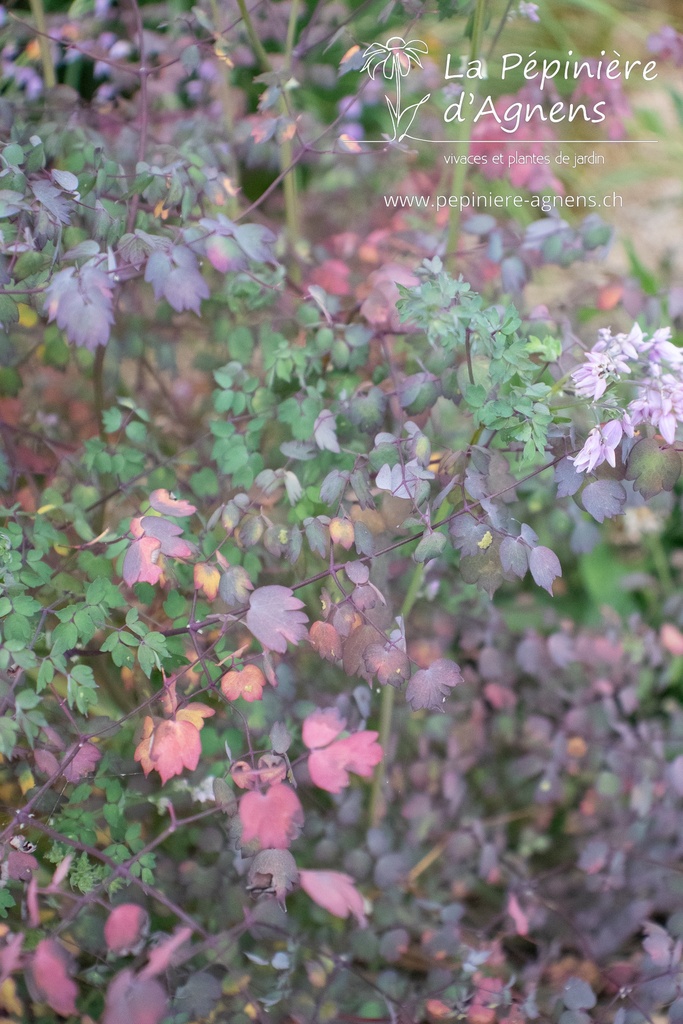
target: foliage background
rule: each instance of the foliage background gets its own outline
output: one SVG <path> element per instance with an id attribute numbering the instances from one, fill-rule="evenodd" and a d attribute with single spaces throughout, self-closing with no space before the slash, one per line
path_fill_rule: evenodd
<path id="1" fill-rule="evenodd" d="M 596 515 L 567 460 L 596 419 L 584 406 L 519 411 L 486 426 L 474 378 L 494 361 L 483 340 L 496 316 L 509 325 L 511 387 L 556 386 L 605 327 L 680 330 L 683 312 L 680 245 L 683 25 L 677 3 L 540 2 L 538 23 L 500 3 L 420 3 L 92 4 L 36 1 L 2 8 L 0 40 L 2 155 L 0 288 L 0 410 L 2 513 L 0 797 L 3 801 L 0 996 L 3 1018 L 15 1021 L 290 1021 L 651 1022 L 683 1020 L 682 953 L 683 647 L 680 463 L 676 443 L 653 486 L 632 485 L 627 442 L 614 472 L 603 464 L 596 482 L 619 500 Z M 428 39 L 431 61 L 411 70 L 410 89 L 439 89 L 445 54 L 537 48 L 543 54 L 610 50 L 641 59 L 659 44 L 657 86 L 612 95 L 610 128 L 649 144 L 609 144 L 605 167 L 567 168 L 558 184 L 569 194 L 622 192 L 625 208 L 612 216 L 459 217 L 386 207 L 384 195 L 545 192 L 550 184 L 444 171 L 432 146 L 362 146 L 390 129 L 381 83 L 360 75 L 363 48 L 393 34 Z M 563 576 L 516 579 L 501 567 L 499 530 L 516 539 L 521 524 L 528 550 L 557 552 Z M 350 733 L 331 760 L 320 737 L 316 708 L 335 709 Z M 406 461 L 426 473 L 428 498 L 404 482 Z M 458 274 L 482 300 L 458 297 L 459 313 L 447 320 Z M 518 430 L 531 421 L 541 433 L 528 459 Z M 398 496 L 382 485 L 382 466 L 400 468 Z M 397 698 L 381 672 L 412 680 Z M 564 457 L 565 478 L 541 468 Z"/>

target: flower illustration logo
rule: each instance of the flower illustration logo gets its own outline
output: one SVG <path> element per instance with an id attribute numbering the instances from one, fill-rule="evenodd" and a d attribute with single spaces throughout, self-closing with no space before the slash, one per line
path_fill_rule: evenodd
<path id="1" fill-rule="evenodd" d="M 362 70 L 367 71 L 373 80 L 380 69 L 385 79 L 395 81 L 396 97 L 395 103 L 387 96 L 385 97 L 391 117 L 393 129 L 393 140 L 401 141 L 406 136 L 421 105 L 429 99 L 429 93 L 418 102 L 402 108 L 401 85 L 403 78 L 407 77 L 413 64 L 423 67 L 419 56 L 428 54 L 428 47 L 422 40 L 414 39 L 407 42 L 400 36 L 392 36 L 385 44 L 375 43 L 371 44 L 364 53 L 365 60 Z"/>

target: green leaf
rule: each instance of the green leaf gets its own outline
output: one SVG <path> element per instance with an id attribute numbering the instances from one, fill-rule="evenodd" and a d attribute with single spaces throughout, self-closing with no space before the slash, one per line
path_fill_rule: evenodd
<path id="1" fill-rule="evenodd" d="M 16 905 L 16 901 L 11 894 L 6 888 L 0 888 L 0 917 L 5 918 L 8 916 L 8 910 Z"/>
<path id="2" fill-rule="evenodd" d="M 439 556 L 443 551 L 447 543 L 447 537 L 441 533 L 433 533 L 422 537 L 413 554 L 414 561 L 418 563 L 423 563 L 431 559 Z"/>
<path id="3" fill-rule="evenodd" d="M 78 642 L 78 631 L 74 622 L 64 622 L 57 626 L 54 630 L 52 635 L 53 641 L 51 652 L 52 656 L 58 656 L 75 647 Z"/>
<path id="4" fill-rule="evenodd" d="M 646 500 L 663 491 L 671 491 L 679 478 L 682 468 L 680 455 L 675 449 L 652 438 L 646 438 L 636 443 L 629 455 L 627 462 L 626 479 L 633 481 L 636 489 Z"/>
<path id="5" fill-rule="evenodd" d="M 16 706 L 23 711 L 31 710 L 41 703 L 41 699 L 36 692 L 28 689 L 25 689 L 16 694 Z"/>

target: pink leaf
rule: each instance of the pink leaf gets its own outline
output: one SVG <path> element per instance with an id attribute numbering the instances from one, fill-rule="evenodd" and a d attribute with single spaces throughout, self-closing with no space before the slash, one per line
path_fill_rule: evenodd
<path id="1" fill-rule="evenodd" d="M 308 764 L 310 776 L 315 785 L 331 793 L 338 793 L 349 784 L 349 771 L 365 777 L 372 775 L 373 767 L 381 761 L 383 754 L 382 748 L 376 741 L 378 733 L 373 731 L 363 731 L 337 741 L 322 749 L 314 750 L 309 757 Z"/>
<path id="2" fill-rule="evenodd" d="M 295 791 L 285 784 L 279 783 L 272 786 L 263 794 L 257 791 L 248 792 L 241 798 L 239 806 L 239 815 L 242 826 L 242 843 L 246 844 L 257 838 L 263 849 L 286 849 L 299 833 L 304 821 L 303 810 Z"/>
<path id="3" fill-rule="evenodd" d="M 161 545 L 160 541 L 152 537 L 142 537 L 132 543 L 124 558 L 122 573 L 124 581 L 129 587 L 138 582 L 147 582 L 155 585 L 161 577 L 162 569 L 156 562 L 155 558 L 160 553 Z"/>
<path id="4" fill-rule="evenodd" d="M 251 594 L 249 608 L 246 615 L 246 626 L 265 648 L 284 654 L 287 649 L 287 641 L 296 644 L 307 636 L 305 624 L 308 620 L 306 614 L 298 609 L 304 608 L 303 602 L 293 596 L 293 592 L 287 587 L 275 585 L 258 588 Z"/>
<path id="5" fill-rule="evenodd" d="M 29 924 L 33 928 L 40 928 L 40 916 L 38 902 L 38 888 L 37 875 L 32 873 L 26 892 L 26 904 Z"/>
<path id="6" fill-rule="evenodd" d="M 336 708 L 318 709 L 308 715 L 303 724 L 302 737 L 304 744 L 311 749 L 319 748 L 325 746 L 335 739 L 344 728 L 346 724 L 345 720 L 340 718 Z"/>
<path id="7" fill-rule="evenodd" d="M 67 876 L 73 859 L 73 854 L 67 854 L 58 865 L 54 873 L 49 886 L 50 891 L 58 890 L 58 888 Z"/>
<path id="8" fill-rule="evenodd" d="M 360 927 L 365 927 L 367 923 L 365 916 L 364 900 L 360 893 L 356 890 L 353 878 L 347 874 L 331 871 L 300 870 L 299 877 L 301 886 L 310 898 L 320 906 L 336 916 L 345 918 L 351 913 L 355 916 Z"/>
<path id="9" fill-rule="evenodd" d="M 79 780 L 94 771 L 102 756 L 102 754 L 94 744 L 90 742 L 85 742 L 80 747 L 74 757 L 65 766 L 62 773 L 64 778 L 71 783 Z M 64 760 L 67 761 L 75 748 L 72 747 L 65 756 Z"/>
<path id="10" fill-rule="evenodd" d="M 38 944 L 33 954 L 30 967 L 32 983 L 40 1001 L 46 1002 L 59 1016 L 68 1016 L 77 1013 L 75 1001 L 78 994 L 78 987 L 71 977 L 72 959 L 65 948 L 54 939 L 43 939 Z"/>
<path id="11" fill-rule="evenodd" d="M 183 944 L 189 940 L 192 934 L 192 928 L 186 926 L 179 929 L 172 935 L 151 950 L 148 962 L 138 976 L 141 981 L 150 979 L 167 970 L 175 953 Z"/>
<path id="12" fill-rule="evenodd" d="M 49 776 L 55 775 L 59 769 L 59 763 L 53 753 L 43 748 L 37 748 L 34 755 L 36 768 L 41 772 Z"/>
<path id="13" fill-rule="evenodd" d="M 165 489 L 157 489 L 150 494 L 149 501 L 152 508 L 162 514 L 166 514 L 181 517 L 185 517 L 191 515 L 196 512 L 196 507 L 184 500 L 175 498 Z"/>
<path id="14" fill-rule="evenodd" d="M 132 952 L 136 952 L 138 944 L 148 931 L 149 920 L 147 913 L 144 908 L 136 904 L 125 903 L 115 907 L 110 914 L 104 926 L 104 937 L 108 950 L 118 955 L 127 955 Z"/>
<path id="15" fill-rule="evenodd" d="M 528 917 L 522 909 L 515 894 L 510 894 L 508 902 L 508 906 L 507 910 L 514 923 L 515 929 L 518 935 L 523 936 L 528 935 L 529 929 Z"/>
<path id="16" fill-rule="evenodd" d="M 161 552 L 172 557 L 181 558 L 189 557 L 195 550 L 194 545 L 178 537 L 183 532 L 180 526 L 160 517 L 150 516 L 145 516 L 137 521 L 145 536 L 157 539 L 161 545 Z"/>
<path id="17" fill-rule="evenodd" d="M 311 272 L 310 282 L 322 288 L 329 294 L 341 296 L 350 294 L 349 278 L 350 274 L 350 268 L 343 260 L 332 258 L 325 260 Z"/>
<path id="18" fill-rule="evenodd" d="M 164 1018 L 167 1008 L 167 996 L 159 982 L 153 979 L 140 979 L 130 970 L 124 970 L 115 976 L 108 987 L 104 1012 L 101 1024 L 158 1024 Z"/>

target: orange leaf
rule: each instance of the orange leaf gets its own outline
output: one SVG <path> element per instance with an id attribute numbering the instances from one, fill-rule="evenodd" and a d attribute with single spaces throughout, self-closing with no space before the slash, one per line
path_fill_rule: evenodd
<path id="1" fill-rule="evenodd" d="M 176 775 L 180 775 L 185 767 L 193 771 L 197 766 L 201 752 L 199 729 L 189 720 L 162 721 L 155 724 L 151 718 L 146 717 L 143 726 L 143 736 L 134 754 L 134 759 L 140 763 L 146 776 L 153 769 L 159 772 L 163 784 Z"/>
<path id="2" fill-rule="evenodd" d="M 623 285 L 616 283 L 604 286 L 599 290 L 597 302 L 597 308 L 602 311 L 607 311 L 615 308 L 621 300 L 623 293 Z"/>
<path id="3" fill-rule="evenodd" d="M 354 529 L 353 525 L 349 520 L 345 520 L 338 518 L 334 518 L 330 521 L 329 528 L 330 536 L 333 542 L 341 544 L 346 550 L 350 549 L 354 542 Z"/>
<path id="4" fill-rule="evenodd" d="M 217 568 L 206 563 L 200 563 L 194 565 L 194 586 L 196 590 L 202 589 L 207 598 L 211 601 L 215 600 L 218 593 L 218 589 L 220 580 L 220 574 Z"/>
<path id="5" fill-rule="evenodd" d="M 201 702 L 194 702 L 187 705 L 177 712 L 176 717 L 176 721 L 185 721 L 189 722 L 199 730 L 203 727 L 204 719 L 214 715 L 215 711 Z"/>
<path id="6" fill-rule="evenodd" d="M 660 633 L 660 640 L 664 648 L 671 654 L 675 656 L 679 656 L 683 655 L 683 635 L 679 629 L 674 625 L 670 623 L 665 623 L 661 626 Z"/>
<path id="7" fill-rule="evenodd" d="M 221 689 L 225 697 L 229 700 L 236 700 L 239 696 L 249 702 L 254 702 L 262 699 L 262 694 L 266 681 L 262 671 L 255 665 L 249 664 L 241 671 L 232 670 L 223 675 L 221 682 Z"/>

